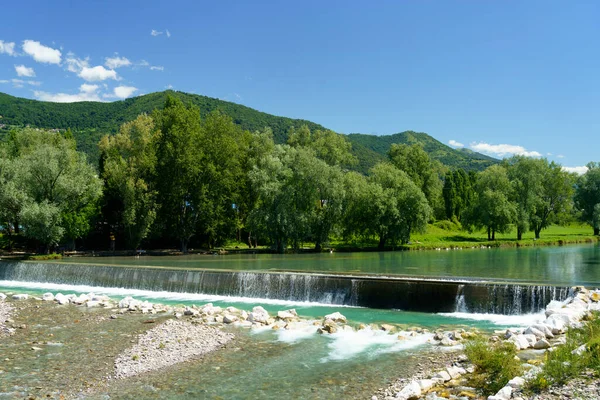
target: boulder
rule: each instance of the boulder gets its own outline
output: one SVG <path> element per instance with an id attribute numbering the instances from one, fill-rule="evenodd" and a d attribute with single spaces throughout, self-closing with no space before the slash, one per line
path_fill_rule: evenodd
<path id="1" fill-rule="evenodd" d="M 529 342 L 525 336 L 526 335 L 515 335 L 511 337 L 506 341 L 513 343 L 515 346 L 517 350 L 521 350 L 529 348 L 530 346 Z"/>
<path id="2" fill-rule="evenodd" d="M 448 337 L 446 335 L 440 342 L 441 345 L 444 346 L 454 346 L 458 344 L 458 342 L 454 341 Z"/>
<path id="3" fill-rule="evenodd" d="M 442 382 L 447 382 L 451 380 L 452 379 L 448 372 L 446 371 L 441 371 L 437 373 L 431 378 L 434 380 Z"/>
<path id="4" fill-rule="evenodd" d="M 533 347 L 533 346 L 538 340 L 538 339 L 535 335 L 531 334 L 523 334 L 522 336 L 526 339 L 528 343 L 528 347 Z"/>
<path id="5" fill-rule="evenodd" d="M 118 306 L 118 308 L 122 308 L 126 309 L 129 308 L 129 305 L 132 300 L 134 300 L 131 296 L 127 296 L 119 301 Z M 58 296 L 61 294 L 58 294 L 57 297 L 58 299 Z"/>
<path id="6" fill-rule="evenodd" d="M 533 345 L 534 349 L 547 349 L 551 347 L 550 343 L 545 339 L 540 339 Z"/>
<path id="7" fill-rule="evenodd" d="M 323 318 L 326 320 L 331 320 L 335 322 L 344 323 L 346 323 L 347 320 L 345 316 L 338 312 L 334 312 L 334 313 L 327 315 Z"/>
<path id="8" fill-rule="evenodd" d="M 395 398 L 403 400 L 416 399 L 420 397 L 422 393 L 420 385 L 417 381 L 413 380 L 403 388 L 400 392 L 396 394 Z"/>
<path id="9" fill-rule="evenodd" d="M 507 385 L 508 386 L 512 387 L 514 389 L 520 389 L 524 386 L 526 382 L 524 378 L 520 377 L 515 377 L 508 382 Z"/>
<path id="10" fill-rule="evenodd" d="M 76 297 L 71 299 L 71 302 L 77 305 L 81 305 L 90 300 L 88 296 L 85 294 L 80 294 L 80 296 Z"/>
<path id="11" fill-rule="evenodd" d="M 184 310 L 183 314 L 187 316 L 194 316 L 199 314 L 199 311 L 196 309 L 186 306 Z"/>
<path id="12" fill-rule="evenodd" d="M 61 293 L 58 293 L 55 297 L 54 299 L 58 304 L 63 305 L 68 304 L 70 299 Z"/>
<path id="13" fill-rule="evenodd" d="M 435 382 L 431 379 L 423 379 L 418 381 L 420 387 L 422 392 L 426 392 L 430 390 L 435 384 Z"/>
<path id="14" fill-rule="evenodd" d="M 234 322 L 238 321 L 238 317 L 234 315 L 228 314 L 224 314 L 223 317 L 223 322 L 227 324 L 230 324 Z"/>
<path id="15" fill-rule="evenodd" d="M 555 337 L 554 336 L 549 326 L 548 326 L 544 324 L 537 324 L 530 326 L 544 333 L 547 339 L 551 339 Z"/>
<path id="16" fill-rule="evenodd" d="M 487 400 L 510 400 L 512 393 L 512 387 L 508 386 L 506 386 L 501 389 L 493 396 L 489 396 Z"/>
<path id="17" fill-rule="evenodd" d="M 278 311 L 277 316 L 278 319 L 286 321 L 290 321 L 296 319 L 297 317 L 297 313 L 296 315 L 292 313 L 289 311 Z"/>
<path id="18" fill-rule="evenodd" d="M 249 321 L 263 324 L 268 324 L 268 322 L 270 318 L 268 313 L 263 307 L 259 306 L 255 306 L 252 311 L 248 315 L 248 319 Z"/>
<path id="19" fill-rule="evenodd" d="M 240 310 L 234 307 L 230 306 L 226 308 L 226 311 L 230 314 L 239 314 L 240 312 Z"/>
<path id="20" fill-rule="evenodd" d="M 381 330 L 388 332 L 394 332 L 396 329 L 396 327 L 390 324 L 381 324 Z"/>
<path id="21" fill-rule="evenodd" d="M 51 293 L 44 293 L 42 297 L 42 300 L 45 301 L 54 301 L 54 295 Z"/>
<path id="22" fill-rule="evenodd" d="M 87 307 L 97 307 L 101 305 L 102 304 L 98 301 L 96 301 L 90 300 L 85 303 Z"/>
<path id="23" fill-rule="evenodd" d="M 29 298 L 29 295 L 27 294 L 14 294 L 12 297 L 13 300 L 25 300 Z"/>
<path id="24" fill-rule="evenodd" d="M 535 336 L 538 340 L 546 338 L 546 337 L 545 333 L 536 328 L 532 326 L 529 326 L 524 332 L 524 334 L 530 334 Z"/>
<path id="25" fill-rule="evenodd" d="M 5 295 L 7 294 L 1 293 L 0 294 L 0 300 L 3 300 L 1 301 L 5 300 L 7 296 Z"/>
<path id="26" fill-rule="evenodd" d="M 450 366 L 452 367 L 448 367 L 446 370 L 452 379 L 455 379 L 466 373 L 466 372 L 463 368 L 454 366 Z"/>

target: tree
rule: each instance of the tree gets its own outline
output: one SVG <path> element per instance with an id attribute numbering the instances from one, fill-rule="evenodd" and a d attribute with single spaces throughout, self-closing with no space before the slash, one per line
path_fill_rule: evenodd
<path id="1" fill-rule="evenodd" d="M 576 207 L 581 211 L 581 217 L 583 221 L 591 225 L 594 230 L 594 235 L 600 235 L 600 224 L 597 222 L 600 221 L 599 209 L 596 205 L 600 204 L 600 163 L 592 162 L 587 164 L 588 171 L 579 178 L 576 185 L 575 200 Z"/>
<path id="2" fill-rule="evenodd" d="M 442 183 L 438 174 L 440 168 L 439 163 L 433 162 L 420 144 L 414 144 L 410 145 L 404 144 L 392 144 L 388 153 L 389 158 L 392 164 L 407 174 L 410 178 L 421 190 L 425 195 L 429 204 L 438 216 L 443 215 L 444 211 L 442 201 Z"/>
<path id="3" fill-rule="evenodd" d="M 504 162 L 511 185 L 511 192 L 510 197 L 516 207 L 515 223 L 517 230 L 517 240 L 522 240 L 522 235 L 529 231 L 531 222 L 540 204 L 543 190 L 543 179 L 547 171 L 548 165 L 547 160 L 516 155 Z"/>
<path id="4" fill-rule="evenodd" d="M 475 200 L 465 216 L 465 224 L 476 227 L 486 227 L 489 240 L 495 240 L 495 232 L 507 232 L 516 215 L 516 207 L 514 203 L 510 201 L 511 185 L 506 172 L 505 168 L 499 165 L 494 165 L 481 172 L 478 177 L 475 188 L 476 192 L 476 196 Z"/>
<path id="5" fill-rule="evenodd" d="M 66 232 L 72 236 L 68 239 L 75 239 L 89 229 L 89 207 L 94 205 L 100 196 L 102 187 L 94 169 L 87 161 L 85 155 L 76 151 L 74 141 L 63 137 L 59 133 L 28 129 L 11 132 L 5 147 L 5 154 L 9 157 L 11 166 L 8 170 L 13 171 L 10 180 L 14 183 L 4 185 L 4 200 L 13 205 L 11 214 L 17 212 L 18 224 L 23 226 L 25 236 L 38 240 L 47 251 L 61 240 Z M 76 220 L 77 229 L 73 229 Z"/>
<path id="6" fill-rule="evenodd" d="M 201 194 L 206 188 L 202 187 L 200 180 L 200 167 L 204 161 L 204 152 L 201 145 L 202 140 L 199 108 L 192 106 L 186 107 L 180 100 L 169 96 L 166 101 L 164 109 L 153 114 L 153 119 L 159 132 L 156 149 L 157 164 L 156 171 L 156 184 L 160 206 L 159 213 L 159 219 L 168 233 L 180 241 L 180 248 L 183 253 L 187 253 L 189 240 L 194 235 L 202 207 Z"/>
<path id="7" fill-rule="evenodd" d="M 157 210 L 156 195 L 153 179 L 157 162 L 155 148 L 157 135 L 152 118 L 148 115 L 142 114 L 133 121 L 123 124 L 118 134 L 111 136 L 107 135 L 102 138 L 99 145 L 102 154 L 103 166 L 102 176 L 104 180 L 106 189 L 122 205 L 118 211 L 118 223 L 122 225 L 126 236 L 126 243 L 129 248 L 136 249 L 147 236 L 155 219 Z"/>
<path id="8" fill-rule="evenodd" d="M 288 144 L 293 147 L 304 147 L 312 149 L 317 157 L 333 167 L 335 165 L 343 167 L 354 166 L 357 162 L 356 157 L 352 155 L 352 146 L 348 139 L 343 135 L 338 134 L 330 130 L 322 130 L 318 129 L 313 132 L 311 132 L 307 125 L 302 125 L 298 130 L 292 128 L 289 133 L 288 140 Z"/>
<path id="9" fill-rule="evenodd" d="M 537 201 L 535 211 L 531 216 L 531 226 L 534 228 L 535 238 L 539 240 L 541 230 L 546 228 L 552 223 L 560 222 L 561 218 L 571 212 L 573 202 L 574 186 L 575 180 L 573 175 L 563 170 L 562 167 L 554 162 L 548 164 L 546 161 L 542 181 L 542 188 Z"/>
<path id="10" fill-rule="evenodd" d="M 354 173 L 347 174 L 350 179 L 346 179 L 349 202 L 346 212 L 347 234 L 354 232 L 365 236 L 376 235 L 379 240 L 378 249 L 383 250 L 388 242 L 397 243 L 407 243 L 410 239 L 411 232 L 424 230 L 432 212 L 427 200 L 422 192 L 406 173 L 387 163 L 380 163 L 371 169 L 369 177 L 365 179 Z"/>
<path id="11" fill-rule="evenodd" d="M 450 220 L 456 218 L 456 220 L 461 221 L 463 212 L 470 207 L 474 197 L 474 191 L 475 173 L 467 173 L 462 169 L 458 169 L 453 171 L 448 171 L 445 176 L 443 190 L 443 196 L 446 215 L 446 218 Z"/>

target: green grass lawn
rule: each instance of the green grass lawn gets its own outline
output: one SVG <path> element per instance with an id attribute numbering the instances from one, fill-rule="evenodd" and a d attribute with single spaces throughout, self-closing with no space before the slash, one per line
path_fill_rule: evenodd
<path id="1" fill-rule="evenodd" d="M 517 241 L 516 237 L 516 229 L 504 234 L 496 233 L 496 241 L 488 241 L 487 236 L 487 232 L 483 230 L 470 233 L 466 231 L 456 230 L 445 230 L 433 225 L 428 225 L 426 233 L 416 233 L 411 236 L 411 244 L 407 247 L 417 249 L 421 249 L 463 247 L 484 246 L 501 247 L 547 245 L 559 245 L 573 243 L 595 242 L 598 238 L 594 237 L 592 228 L 587 225 L 581 224 L 572 224 L 565 226 L 553 225 L 541 232 L 539 241 L 534 239 L 534 232 L 528 232 L 523 235 L 523 240 Z"/>

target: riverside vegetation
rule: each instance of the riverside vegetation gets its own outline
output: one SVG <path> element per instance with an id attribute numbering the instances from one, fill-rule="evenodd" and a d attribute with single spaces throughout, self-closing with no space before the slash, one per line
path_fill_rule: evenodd
<path id="1" fill-rule="evenodd" d="M 198 107 L 184 104 L 178 97 L 168 97 L 164 107 L 124 123 L 117 134 L 103 136 L 99 144 L 100 155 L 97 169 L 80 150 L 71 131 L 47 131 L 31 128 L 12 128 L 0 145 L 0 223 L 4 248 L 35 248 L 46 253 L 59 247 L 66 250 L 84 246 L 90 249 L 178 248 L 185 254 L 191 246 L 215 248 L 233 240 L 251 247 L 266 246 L 275 252 L 298 251 L 309 242 L 317 252 L 338 242 L 340 248 L 357 242 L 374 243 L 379 250 L 406 245 L 418 248 L 432 248 L 433 244 L 419 246 L 428 238 L 418 234 L 433 229 L 486 233 L 485 246 L 495 245 L 500 235 L 512 231 L 518 244 L 527 243 L 528 231 L 541 240 L 543 231 L 553 225 L 579 220 L 591 226 L 596 236 L 600 228 L 600 164 L 590 163 L 588 172 L 580 177 L 564 172 L 559 164 L 545 160 L 516 156 L 477 172 L 445 166 L 433 159 L 420 144 L 391 144 L 387 160 L 377 163 L 365 175 L 350 169 L 358 162 L 346 136 L 306 124 L 288 129 L 286 144 L 276 144 L 271 127 L 253 132 L 247 131 L 219 110 L 203 115 Z M 591 237 L 555 239 L 552 243 L 595 240 Z M 454 233 L 455 247 L 466 247 Z M 467 239 L 472 247 L 482 241 Z"/>

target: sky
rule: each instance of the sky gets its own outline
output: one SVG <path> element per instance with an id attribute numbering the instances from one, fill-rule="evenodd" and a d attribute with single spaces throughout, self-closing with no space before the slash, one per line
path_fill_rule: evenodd
<path id="1" fill-rule="evenodd" d="M 8 0 L 0 8 L 0 91 L 16 96 L 47 101 L 114 101 L 170 88 L 235 102 L 272 114 L 314 121 L 337 132 L 385 135 L 410 130 L 427 133 L 453 147 L 464 147 L 500 158 L 517 154 L 547 158 L 580 173 L 589 161 L 600 161 L 600 1 L 585 1 L 432 1 L 258 1 L 51 1 Z"/>

